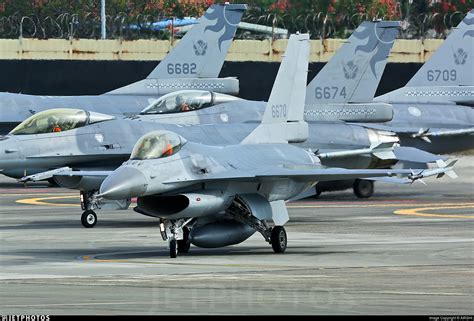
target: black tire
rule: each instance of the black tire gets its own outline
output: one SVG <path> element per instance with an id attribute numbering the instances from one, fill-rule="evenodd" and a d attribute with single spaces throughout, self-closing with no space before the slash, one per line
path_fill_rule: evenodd
<path id="1" fill-rule="evenodd" d="M 189 235 L 190 232 L 188 228 L 187 227 L 183 227 L 183 239 L 177 241 L 177 245 L 178 253 L 188 253 L 190 248 Z"/>
<path id="2" fill-rule="evenodd" d="M 83 212 L 81 216 L 81 221 L 82 225 L 86 228 L 91 228 L 95 226 L 97 222 L 97 216 L 95 212 L 91 210 L 87 210 Z"/>
<path id="3" fill-rule="evenodd" d="M 369 180 L 365 180 L 357 179 L 354 181 L 353 188 L 354 194 L 359 198 L 369 198 L 373 195 L 374 191 L 374 182 Z"/>
<path id="4" fill-rule="evenodd" d="M 286 249 L 287 245 L 287 235 L 285 230 L 283 226 L 276 226 L 272 228 L 271 235 L 271 244 L 273 249 L 275 253 L 284 253 Z"/>
<path id="5" fill-rule="evenodd" d="M 59 187 L 58 183 L 56 182 L 54 178 L 50 178 L 48 179 L 47 180 L 47 181 L 50 185 L 52 187 Z"/>
<path id="6" fill-rule="evenodd" d="M 315 187 L 315 193 L 314 198 L 319 198 L 320 194 L 321 196 L 322 191 L 315 186 L 314 189 Z"/>
<path id="7" fill-rule="evenodd" d="M 177 243 L 176 239 L 172 239 L 169 244 L 170 249 L 170 258 L 176 258 L 177 256 Z"/>

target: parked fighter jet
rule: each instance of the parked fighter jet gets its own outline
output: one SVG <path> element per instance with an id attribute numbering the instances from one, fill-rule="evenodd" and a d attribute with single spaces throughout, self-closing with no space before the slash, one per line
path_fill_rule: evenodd
<path id="1" fill-rule="evenodd" d="M 261 123 L 258 127 L 239 144 L 221 147 L 189 142 L 178 134 L 168 131 L 159 131 L 148 133 L 137 142 L 129 160 L 112 173 L 96 173 L 107 177 L 100 186 L 100 197 L 116 200 L 138 197 L 135 211 L 145 215 L 160 218 L 160 230 L 162 237 L 169 245 L 170 257 L 175 258 L 178 252 L 188 252 L 191 243 L 200 247 L 212 248 L 241 243 L 257 231 L 261 233 L 266 241 L 271 244 L 275 253 L 284 253 L 287 246 L 287 235 L 283 226 L 289 219 L 285 201 L 300 194 L 319 181 L 343 179 L 365 178 L 374 179 L 380 178 L 389 179 L 396 174 L 405 174 L 408 182 L 418 176 L 453 174 L 452 167 L 427 171 L 391 170 L 371 170 L 328 168 L 321 165 L 318 158 L 312 153 L 288 143 L 305 141 L 308 137 L 308 125 L 303 121 L 304 97 L 309 50 L 308 35 L 294 35 L 290 37 L 287 51 L 281 65 Z M 268 221 L 273 221 L 274 226 L 270 227 Z M 279 88 L 288 88 L 284 92 Z"/>
<path id="2" fill-rule="evenodd" d="M 20 125 L 0 142 L 0 150 L 4 150 L 4 155 L 0 160 L 0 168 L 4 174 L 20 177 L 27 174 L 21 171 L 27 169 L 39 174 L 27 176 L 22 180 L 39 180 L 53 178 L 59 185 L 81 190 L 81 206 L 85 211 L 82 216 L 82 222 L 85 227 L 93 227 L 97 220 L 93 210 L 100 208 L 128 208 L 130 199 L 110 203 L 97 198 L 99 187 L 105 176 L 95 176 L 90 174 L 97 171 L 112 170 L 128 159 L 133 145 L 142 135 L 157 129 L 175 133 L 188 141 L 219 146 L 236 145 L 245 139 L 256 127 L 255 123 L 220 124 L 193 126 L 186 126 L 120 119 L 115 119 L 111 116 L 78 110 L 51 110 L 36 114 Z M 392 152 L 393 141 L 389 144 L 383 141 L 371 145 L 367 137 L 361 134 L 366 131 L 361 127 L 352 126 L 362 132 L 346 132 L 346 136 L 334 135 L 335 131 L 344 129 L 344 124 L 329 124 L 313 122 L 309 126 L 310 134 L 307 140 L 307 147 L 319 146 L 321 150 L 333 145 L 336 138 L 340 147 L 352 149 L 344 155 L 353 168 L 366 168 L 372 165 L 375 159 L 390 165 L 396 160 Z M 285 93 L 288 89 L 286 83 L 276 83 L 272 91 Z M 438 160 L 437 156 L 422 153 L 423 162 L 433 162 Z M 411 152 L 409 160 L 420 161 L 420 155 Z M 325 159 L 330 158 L 332 151 L 316 154 Z M 341 151 L 333 153 L 335 158 L 340 159 Z M 374 155 L 370 157 L 359 157 L 368 153 Z M 363 147 L 355 150 L 357 142 Z M 61 131 L 55 131 L 56 126 L 60 127 Z M 201 166 L 198 161 L 195 166 Z M 291 142 L 297 143 L 298 139 Z M 72 174 L 71 169 L 75 170 Z"/>
<path id="3" fill-rule="evenodd" d="M 120 116 L 134 114 L 139 112 L 152 101 L 162 95 L 181 89 L 206 89 L 221 93 L 237 94 L 239 89 L 238 80 L 234 78 L 217 78 L 219 74 L 236 30 L 246 6 L 242 4 L 214 4 L 206 12 L 197 23 L 145 79 L 101 95 L 93 96 L 40 96 L 10 93 L 0 93 L 0 134 L 5 134 L 34 113 L 53 108 L 68 108 L 72 107 L 97 112 Z"/>
<path id="4" fill-rule="evenodd" d="M 361 24 L 344 44 L 309 84 L 306 91 L 305 110 L 305 120 L 318 122 L 318 129 L 330 126 L 329 132 L 336 132 L 338 136 L 323 134 L 311 129 L 310 141 L 303 143 L 307 145 L 319 136 L 323 138 L 311 147 L 324 150 L 322 160 L 325 165 L 346 167 L 350 164 L 359 164 L 350 156 L 353 152 L 358 153 L 357 158 L 361 158 L 362 150 L 381 143 L 396 142 L 398 138 L 386 131 L 362 131 L 350 125 L 344 125 L 340 121 L 355 122 L 386 122 L 392 119 L 393 111 L 390 105 L 383 103 L 373 103 L 374 95 L 382 76 L 391 49 L 401 24 L 396 21 L 366 21 Z M 265 102 L 255 102 L 240 100 L 229 102 L 221 101 L 220 105 L 202 111 L 198 117 L 194 114 L 164 113 L 164 110 L 182 111 L 178 104 L 173 103 L 176 96 L 189 96 L 189 101 L 206 102 L 210 101 L 210 94 L 184 91 L 169 94 L 163 97 L 140 113 L 133 119 L 188 124 L 228 121 L 229 110 L 247 109 L 249 104 L 256 107 L 258 114 L 254 112 L 248 113 L 239 121 L 245 121 L 244 117 L 249 117 L 246 121 L 260 121 L 265 107 Z M 320 183 L 316 189 L 318 196 L 322 191 L 352 189 L 358 197 L 367 198 L 374 193 L 374 185 L 372 181 L 362 180 L 352 180 Z M 387 167 L 389 164 L 367 152 L 366 157 L 374 161 L 369 167 Z M 396 155 L 400 160 L 409 155 L 413 155 L 413 151 L 404 147 L 396 147 Z M 349 153 L 340 151 L 349 148 L 351 138 L 358 149 Z M 369 143 L 365 145 L 355 143 L 362 139 Z M 344 147 L 338 143 L 345 139 Z M 258 116 L 255 120 L 251 116 Z M 235 115 L 231 118 L 236 119 Z"/>
<path id="5" fill-rule="evenodd" d="M 225 95 L 206 92 L 192 92 L 182 96 L 183 102 L 188 103 L 189 112 L 179 113 L 181 105 L 175 104 L 182 92 L 164 96 L 147 110 L 152 109 L 162 117 L 168 116 L 176 123 L 234 123 L 231 127 L 227 125 L 191 126 L 186 127 L 116 119 L 112 116 L 80 110 L 54 110 L 38 113 L 22 123 L 0 142 L 0 154 L 0 169 L 3 174 L 16 178 L 41 173 L 29 179 L 52 179 L 52 170 L 68 166 L 75 169 L 114 169 L 128 158 L 136 141 L 147 132 L 158 129 L 171 130 L 192 141 L 218 145 L 237 144 L 258 125 L 254 122 L 243 122 L 261 120 L 258 110 L 252 102 L 241 100 Z M 325 165 L 360 168 L 386 167 L 392 165 L 399 160 L 407 160 L 424 163 L 439 160 L 437 156 L 415 151 L 407 152 L 397 146 L 392 155 L 392 145 L 398 141 L 393 134 L 333 122 L 316 123 L 310 122 L 310 137 L 302 146 L 317 151 Z M 391 41 L 396 37 L 392 32 L 387 33 L 382 31 L 397 28 L 393 23 L 363 23 L 356 33 L 366 30 L 372 30 L 368 37 L 360 39 L 363 44 L 373 43 L 373 51 L 353 54 L 357 47 L 357 38 L 350 37 L 349 42 L 341 48 L 342 57 L 358 57 L 361 62 L 360 73 L 364 74 L 370 67 L 374 52 L 379 52 L 372 38 Z M 99 206 L 94 201 L 95 188 L 76 182 L 65 186 L 82 189 L 84 209 L 94 209 Z M 370 193 L 371 182 L 355 180 L 354 189 L 358 196 L 365 197 Z M 359 119 L 379 119 L 386 116 L 383 112 L 379 114 L 374 110 L 368 113 L 360 112 Z M 352 89 L 358 81 L 350 78 L 340 84 Z M 314 108 L 304 115 L 306 120 L 314 119 Z M 375 77 L 380 78 L 381 72 L 369 73 Z M 353 119 L 358 112 L 347 113 Z M 210 108 L 204 108 L 217 103 L 223 104 Z M 328 64 L 330 68 L 323 69 L 329 72 L 334 69 Z M 228 109 L 223 109 L 218 106 L 228 105 Z M 385 62 L 381 62 L 376 65 L 378 69 Z M 385 56 L 390 50 L 385 47 Z M 335 58 L 341 57 L 339 53 Z M 338 66 L 339 62 L 332 64 Z M 376 31 L 376 27 L 382 30 Z"/>
<path id="6" fill-rule="evenodd" d="M 390 103 L 393 108 L 393 119 L 388 122 L 383 121 L 379 123 L 369 122 L 352 122 L 352 125 L 361 126 L 365 128 L 396 133 L 400 140 L 401 147 L 397 156 L 411 153 L 413 147 L 433 153 L 442 154 L 466 150 L 474 148 L 474 113 L 473 109 L 474 103 L 474 10 L 472 10 L 446 40 L 433 56 L 416 74 L 405 87 L 375 98 L 373 101 L 377 103 Z M 342 190 L 351 186 L 359 197 L 370 197 L 374 191 L 374 183 L 366 180 L 322 182 L 316 185 L 317 196 L 326 191 Z M 371 80 L 369 79 L 361 84 L 368 85 Z M 308 90 L 306 95 L 310 95 L 312 91 Z"/>
<path id="7" fill-rule="evenodd" d="M 148 131 L 159 129 L 168 129 L 144 122 L 136 124 L 92 111 L 68 110 L 55 109 L 33 115 L 12 131 L 1 143 L 4 154 L 0 163 L 0 170 L 6 175 L 18 178 L 63 166 L 87 167 L 96 166 L 98 159 L 112 161 L 109 166 L 117 166 L 128 157 L 136 140 Z M 138 117 L 131 118 L 141 120 L 153 120 L 176 124 L 248 123 L 233 127 L 233 135 L 228 135 L 229 129 L 218 126 L 195 128 L 183 128 L 177 132 L 187 138 L 186 130 L 199 141 L 217 144 L 232 144 L 237 143 L 252 131 L 263 114 L 265 103 L 242 100 L 231 96 L 207 91 L 178 91 L 166 95 L 155 101 Z M 363 79 L 378 83 L 386 61 L 377 62 L 377 73 L 367 72 L 371 63 L 380 52 L 386 56 L 395 37 L 398 24 L 387 22 L 364 22 L 349 39 L 334 58 L 321 72 L 317 80 L 330 79 L 340 66 L 345 58 L 358 60 L 360 66 L 356 77 L 351 77 L 340 82 L 347 94 L 347 102 L 356 92 L 354 88 L 360 89 L 359 82 Z M 318 132 L 310 126 L 310 147 L 325 153 L 349 148 L 362 149 L 377 146 L 382 143 L 395 142 L 393 135 L 369 129 L 365 129 L 354 126 L 347 126 L 341 123 L 319 124 L 318 128 L 331 128 L 339 134 L 335 137 L 331 131 Z M 324 118 L 366 121 L 390 120 L 392 112 L 389 105 L 383 104 L 369 109 L 359 108 L 346 112 L 341 109 L 330 109 L 323 106 L 316 110 L 313 105 L 307 104 L 305 111 L 305 121 L 316 121 L 320 117 Z M 54 132 L 53 123 L 63 124 L 62 132 Z M 362 89 L 366 94 L 366 101 L 373 99 L 373 92 Z M 361 44 L 370 45 L 370 50 L 357 50 Z M 371 163 L 375 161 L 369 153 L 366 163 Z M 203 131 L 204 136 L 196 135 L 195 131 Z M 316 83 L 312 82 L 309 87 L 316 87 Z M 384 44 L 381 49 L 377 47 L 380 43 Z M 356 161 L 354 166 L 363 166 Z M 355 163 L 352 158 L 349 163 Z M 190 111 L 184 112 L 185 107 Z"/>
<path id="8" fill-rule="evenodd" d="M 399 21 L 364 21 L 310 83 L 307 87 L 305 105 L 305 121 L 339 122 L 343 121 L 362 122 L 385 122 L 391 120 L 393 116 L 392 106 L 385 103 L 373 103 L 374 95 L 383 73 L 389 53 L 397 36 L 400 25 Z M 247 109 L 238 116 L 234 114 L 233 118 L 238 117 L 242 121 L 260 121 L 267 103 L 242 100 L 232 100 L 228 97 L 212 97 L 212 93 L 205 91 L 191 91 L 187 90 L 168 94 L 153 102 L 139 114 L 131 118 L 139 120 L 150 120 L 169 123 L 198 124 L 225 122 L 229 120 L 228 113 L 240 108 L 245 108 L 250 104 L 257 111 L 247 116 Z M 198 114 L 187 114 L 182 111 L 192 111 L 212 106 L 216 106 Z M 190 106 L 187 110 L 183 110 L 182 102 L 186 102 Z"/>
<path id="9" fill-rule="evenodd" d="M 378 124 L 362 124 L 367 128 L 392 131 L 397 133 L 401 140 L 401 145 L 412 146 L 435 153 L 450 153 L 474 148 L 474 75 L 474 10 L 471 10 L 460 24 L 452 32 L 441 46 L 404 87 L 373 99 L 377 102 L 383 102 L 392 104 L 394 109 L 394 117 L 390 122 Z"/>

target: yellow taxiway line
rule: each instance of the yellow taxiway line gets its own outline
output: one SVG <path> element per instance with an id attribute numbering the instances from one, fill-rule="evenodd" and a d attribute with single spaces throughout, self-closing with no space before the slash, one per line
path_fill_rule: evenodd
<path id="1" fill-rule="evenodd" d="M 74 198 L 79 199 L 79 195 L 69 195 L 65 196 L 57 196 L 49 197 L 33 198 L 16 200 L 16 203 L 34 205 L 42 205 L 53 206 L 68 207 L 74 206 L 76 207 L 81 205 L 79 204 L 71 204 L 67 203 L 63 204 L 59 203 L 54 203 L 46 202 L 46 200 L 63 199 L 69 199 Z"/>
<path id="2" fill-rule="evenodd" d="M 449 209 L 453 209 L 474 208 L 474 203 L 465 203 L 461 204 L 457 203 L 405 203 L 399 202 L 401 203 L 389 203 L 367 204 L 359 204 L 355 203 L 347 204 L 304 204 L 300 205 L 296 204 L 292 204 L 288 205 L 288 208 L 351 208 L 355 206 L 362 208 L 369 208 L 373 207 L 377 208 L 386 207 L 412 207 L 407 209 L 399 209 L 394 211 L 393 213 L 399 215 L 407 215 L 424 217 L 443 218 L 459 218 L 468 219 L 474 218 L 474 215 L 462 215 L 438 213 L 420 213 L 426 211 Z M 48 202 L 48 200 L 65 199 L 78 199 L 79 195 L 75 194 L 73 195 L 68 195 L 22 199 L 15 201 L 21 204 L 54 206 L 65 207 L 76 207 L 80 206 L 79 204 L 63 203 L 56 203 Z"/>
<path id="3" fill-rule="evenodd" d="M 446 203 L 448 204 L 439 204 L 439 206 L 421 207 L 406 209 L 402 209 L 394 211 L 394 214 L 403 215 L 407 215 L 424 217 L 445 218 L 474 218 L 474 215 L 462 215 L 438 213 L 439 214 L 433 213 L 420 213 L 420 212 L 437 210 L 450 209 L 455 209 L 474 208 L 474 203 L 458 204 L 452 204 Z"/>

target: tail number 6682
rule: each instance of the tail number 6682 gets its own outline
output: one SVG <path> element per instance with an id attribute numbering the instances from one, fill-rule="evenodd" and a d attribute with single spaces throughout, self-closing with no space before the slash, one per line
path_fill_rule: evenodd
<path id="1" fill-rule="evenodd" d="M 167 66 L 167 70 L 168 74 L 178 74 L 176 75 L 185 74 L 195 74 L 196 72 L 197 67 L 195 63 L 187 64 L 189 63 L 169 63 Z"/>

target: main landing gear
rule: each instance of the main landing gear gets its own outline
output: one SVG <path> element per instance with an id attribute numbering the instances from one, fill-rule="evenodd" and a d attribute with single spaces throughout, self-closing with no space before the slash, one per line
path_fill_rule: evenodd
<path id="1" fill-rule="evenodd" d="M 287 245 L 287 235 L 285 230 L 283 226 L 274 226 L 271 231 L 271 244 L 273 249 L 275 253 L 284 253 L 286 249 Z"/>
<path id="2" fill-rule="evenodd" d="M 262 234 L 265 239 L 272 246 L 274 253 L 284 253 L 287 247 L 287 235 L 285 230 L 283 226 L 278 226 L 270 227 L 265 220 L 261 220 L 256 217 L 252 214 L 251 208 L 247 205 L 245 201 L 238 196 L 236 196 L 233 201 L 232 205 L 228 208 L 227 212 L 232 215 L 235 220 L 248 225 L 254 229 L 258 232 Z"/>
<path id="3" fill-rule="evenodd" d="M 345 190 L 352 187 L 353 191 L 357 198 L 365 199 L 373 196 L 374 192 L 374 182 L 370 180 L 358 179 L 353 180 L 349 180 L 329 182 L 322 182 L 318 183 L 315 187 L 315 193 L 314 197 L 317 198 L 321 195 L 322 192 L 340 191 Z"/>
<path id="4" fill-rule="evenodd" d="M 370 180 L 357 179 L 354 181 L 353 188 L 354 194 L 359 198 L 369 198 L 373 195 L 374 191 L 374 182 Z"/>

